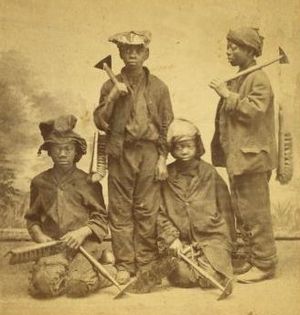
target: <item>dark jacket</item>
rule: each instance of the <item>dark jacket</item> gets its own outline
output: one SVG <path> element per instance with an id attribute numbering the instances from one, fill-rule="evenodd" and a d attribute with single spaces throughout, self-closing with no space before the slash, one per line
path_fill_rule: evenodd
<path id="1" fill-rule="evenodd" d="M 125 134 L 125 128 L 128 122 L 130 113 L 134 102 L 134 95 L 130 92 L 126 95 L 122 96 L 113 104 L 108 104 L 107 97 L 113 86 L 113 82 L 109 80 L 102 86 L 99 104 L 94 113 L 94 120 L 97 127 L 98 128 L 108 133 L 107 153 L 115 157 L 119 157 L 122 151 Z M 166 139 L 167 131 L 169 125 L 173 119 L 173 112 L 168 87 L 157 77 L 149 73 L 149 69 L 145 68 L 144 69 L 146 76 L 146 85 L 144 95 L 147 104 L 147 108 L 152 122 L 156 127 L 159 133 L 159 138 L 157 142 L 157 148 L 160 154 L 165 155 L 167 154 L 167 143 Z M 124 70 L 123 68 L 121 74 L 117 75 L 118 81 L 125 83 L 130 91 Z M 112 110 L 110 114 L 103 113 L 103 108 L 106 108 L 112 105 Z"/>
<path id="2" fill-rule="evenodd" d="M 176 161 L 168 166 L 169 177 L 162 185 L 162 194 L 163 202 L 159 214 L 157 223 L 158 235 L 158 245 L 161 252 L 170 246 L 173 241 L 177 238 L 188 244 L 196 244 L 200 247 L 215 269 L 228 276 L 231 275 L 230 253 L 231 249 L 231 243 L 229 235 L 229 230 L 225 219 L 226 213 L 232 212 L 230 197 L 226 184 L 211 165 L 201 160 L 194 160 L 190 165 L 182 164 Z"/>
<path id="3" fill-rule="evenodd" d="M 255 173 L 267 171 L 274 169 L 277 165 L 277 160 L 274 117 L 274 95 L 267 75 L 262 70 L 258 70 L 233 80 L 232 80 L 228 86 L 231 92 L 230 96 L 226 101 L 222 99 L 219 103 L 216 116 L 215 131 L 211 146 L 212 157 L 212 161 L 215 166 L 227 167 L 228 175 L 239 175 L 247 173 Z M 231 112 L 226 111 L 227 104 L 232 105 L 236 108 Z"/>
<path id="4" fill-rule="evenodd" d="M 39 225 L 45 234 L 57 240 L 66 233 L 87 225 L 92 230 L 94 235 L 101 241 L 107 233 L 107 214 L 102 194 L 102 188 L 100 184 L 92 184 L 87 182 L 87 174 L 83 171 L 75 167 L 71 171 L 58 181 L 53 168 L 39 174 L 32 180 L 30 190 L 30 207 L 25 215 L 28 231 L 34 225 Z"/>

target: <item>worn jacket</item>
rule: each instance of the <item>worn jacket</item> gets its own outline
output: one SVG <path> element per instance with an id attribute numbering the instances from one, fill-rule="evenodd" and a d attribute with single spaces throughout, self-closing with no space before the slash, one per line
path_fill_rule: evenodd
<path id="1" fill-rule="evenodd" d="M 127 95 L 121 96 L 116 100 L 114 104 L 109 104 L 107 98 L 113 86 L 113 82 L 110 80 L 104 83 L 101 92 L 99 104 L 94 113 L 94 120 L 96 125 L 99 129 L 107 132 L 108 136 L 107 149 L 107 153 L 115 157 L 119 157 L 122 151 L 125 134 L 125 129 L 129 119 L 134 100 L 134 96 L 130 87 L 123 67 L 121 74 L 117 75 L 117 80 L 124 83 L 127 85 L 129 92 Z M 165 155 L 167 154 L 167 140 L 166 142 L 167 129 L 173 118 L 173 112 L 168 87 L 157 77 L 149 73 L 148 69 L 144 67 L 144 69 L 146 76 L 146 86 L 144 94 L 151 122 L 155 125 L 159 133 L 159 138 L 157 142 L 157 148 L 160 154 Z M 103 112 L 103 108 L 107 108 L 108 109 Z"/>
<path id="2" fill-rule="evenodd" d="M 218 106 L 215 123 L 215 133 L 211 145 L 212 161 L 215 166 L 227 167 L 228 175 L 239 175 L 247 173 L 254 173 L 268 171 L 276 168 L 277 162 L 274 115 L 274 95 L 267 75 L 262 70 L 258 70 L 246 75 L 245 75 L 231 81 L 228 86 L 231 92 L 229 97 L 225 100 L 221 99 Z M 230 106 L 233 110 L 227 111 Z"/>
<path id="3" fill-rule="evenodd" d="M 177 237 L 183 242 L 189 244 L 195 244 L 200 247 L 210 262 L 217 270 L 226 275 L 231 275 L 230 253 L 231 249 L 231 241 L 229 235 L 229 230 L 225 219 L 226 215 L 232 211 L 231 207 L 230 196 L 226 184 L 211 165 L 201 160 L 195 160 L 188 164 L 176 161 L 168 166 L 169 177 L 162 185 L 162 194 L 163 202 L 161 206 L 157 222 L 158 240 L 158 245 L 161 252 L 168 248 Z"/>
<path id="4" fill-rule="evenodd" d="M 92 184 L 87 182 L 87 173 L 75 167 L 58 181 L 54 168 L 48 170 L 38 175 L 32 180 L 30 190 L 30 206 L 25 216 L 27 223 L 27 228 L 30 230 L 33 225 L 39 225 L 45 234 L 57 240 L 66 233 L 77 229 L 84 226 L 88 226 L 92 230 L 94 235 L 101 241 L 107 233 L 107 215 L 102 194 L 102 188 L 100 184 Z"/>

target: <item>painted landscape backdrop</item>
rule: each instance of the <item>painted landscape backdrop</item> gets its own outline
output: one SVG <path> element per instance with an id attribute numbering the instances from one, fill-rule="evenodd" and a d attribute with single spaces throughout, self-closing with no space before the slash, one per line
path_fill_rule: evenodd
<path id="1" fill-rule="evenodd" d="M 112 2 L 71 0 L 39 1 L 16 1 L 2 0 L 0 4 L 0 213 L 0 228 L 13 227 L 24 227 L 23 217 L 28 205 L 28 192 L 31 178 L 51 165 L 48 155 L 36 156 L 41 140 L 38 127 L 40 121 L 49 119 L 61 114 L 73 113 L 78 117 L 77 131 L 87 139 L 90 149 L 93 133 L 92 112 L 98 101 L 100 86 L 106 79 L 106 75 L 92 66 L 110 53 L 113 58 L 113 69 L 118 72 L 122 65 L 115 46 L 106 40 L 113 33 L 135 29 L 152 31 L 153 39 L 150 48 L 150 58 L 147 64 L 150 70 L 166 82 L 170 89 L 175 115 L 192 120 L 200 129 L 206 148 L 205 160 L 210 161 L 209 143 L 213 133 L 215 111 L 218 98 L 208 87 L 209 81 L 216 76 L 224 76 L 235 71 L 228 66 L 225 55 L 226 43 L 225 37 L 229 28 L 244 25 L 259 26 L 265 38 L 264 53 L 259 63 L 277 56 L 279 44 L 286 52 L 290 60 L 289 66 L 276 64 L 266 69 L 272 83 L 276 97 L 276 109 L 279 103 L 284 107 L 285 118 L 293 135 L 294 145 L 294 178 L 288 185 L 282 186 L 273 179 L 271 185 L 273 219 L 277 235 L 300 236 L 300 170 L 300 129 L 299 125 L 300 111 L 300 24 L 299 20 L 300 6 L 299 1 L 274 0 L 271 11 L 269 1 L 191 1 L 142 1 L 116 0 Z M 89 169 L 90 157 L 89 153 L 78 165 L 85 170 Z M 103 183 L 106 196 L 106 178 Z M 219 171 L 226 178 L 224 170 Z"/>

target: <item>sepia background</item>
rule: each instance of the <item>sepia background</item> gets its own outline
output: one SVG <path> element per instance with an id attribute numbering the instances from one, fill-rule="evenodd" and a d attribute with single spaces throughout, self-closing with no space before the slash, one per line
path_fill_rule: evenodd
<path id="1" fill-rule="evenodd" d="M 279 103 L 284 107 L 285 118 L 294 139 L 294 178 L 288 185 L 282 186 L 273 179 L 271 185 L 273 219 L 277 235 L 299 235 L 300 223 L 300 173 L 299 169 L 300 135 L 299 119 L 300 115 L 300 24 L 299 20 L 300 2 L 279 0 L 201 1 L 183 0 L 179 1 L 163 0 L 141 1 L 119 0 L 110 1 L 52 0 L 0 0 L 0 219 L 0 227 L 24 227 L 23 215 L 28 205 L 29 184 L 32 177 L 50 166 L 48 155 L 36 156 L 41 140 L 38 127 L 40 121 L 50 119 L 60 114 L 73 113 L 78 117 L 77 131 L 88 140 L 90 148 L 94 128 L 92 120 L 92 112 L 98 101 L 100 87 L 107 78 L 105 73 L 92 66 L 107 55 L 112 54 L 114 71 L 118 72 L 122 66 L 116 46 L 106 40 L 111 34 L 128 30 L 151 30 L 153 37 L 150 47 L 150 57 L 146 65 L 169 86 L 176 116 L 192 120 L 200 129 L 207 151 L 203 159 L 210 161 L 209 146 L 214 127 L 214 118 L 218 96 L 207 86 L 211 79 L 235 72 L 227 63 L 225 52 L 227 30 L 242 25 L 259 27 L 261 33 L 265 38 L 263 57 L 259 58 L 258 63 L 278 56 L 278 45 L 285 50 L 290 60 L 290 65 L 274 64 L 266 69 L 272 83 L 276 97 L 276 109 Z M 89 153 L 78 165 L 88 172 L 90 158 Z M 219 171 L 226 178 L 224 170 Z M 102 183 L 106 188 L 106 178 Z"/>

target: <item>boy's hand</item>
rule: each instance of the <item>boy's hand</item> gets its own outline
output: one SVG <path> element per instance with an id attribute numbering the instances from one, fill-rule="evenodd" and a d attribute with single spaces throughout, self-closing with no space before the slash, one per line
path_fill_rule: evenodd
<path id="1" fill-rule="evenodd" d="M 218 78 L 214 79 L 210 82 L 209 87 L 215 90 L 218 95 L 223 98 L 228 98 L 230 93 L 229 89 L 227 87 L 226 83 L 222 80 Z"/>
<path id="2" fill-rule="evenodd" d="M 61 240 L 65 242 L 68 247 L 72 249 L 78 249 L 82 244 L 86 238 L 88 236 L 92 234 L 92 232 L 90 228 L 86 226 L 73 231 L 69 232 L 64 235 L 61 239 Z"/>
<path id="3" fill-rule="evenodd" d="M 39 243 L 43 243 L 53 241 L 53 240 L 52 238 L 48 236 L 43 233 L 41 235 L 37 236 L 36 241 Z"/>
<path id="4" fill-rule="evenodd" d="M 159 159 L 158 159 L 155 171 L 155 179 L 161 181 L 167 179 L 168 175 L 168 173 L 166 163 L 166 158 L 163 156 L 159 156 Z"/>
<path id="5" fill-rule="evenodd" d="M 169 247 L 170 254 L 173 256 L 177 256 L 178 251 L 179 252 L 182 252 L 183 250 L 183 245 L 181 241 L 178 238 L 173 241 L 173 242 Z"/>
<path id="6" fill-rule="evenodd" d="M 128 91 L 127 87 L 124 83 L 120 82 L 116 85 L 116 83 L 111 90 L 107 98 L 107 101 L 110 103 L 116 101 L 120 96 L 125 95 L 129 92 Z"/>
<path id="7" fill-rule="evenodd" d="M 43 233 L 39 225 L 33 225 L 29 231 L 30 234 L 33 240 L 38 243 L 43 243 L 53 241 L 53 239 L 47 235 Z"/>

